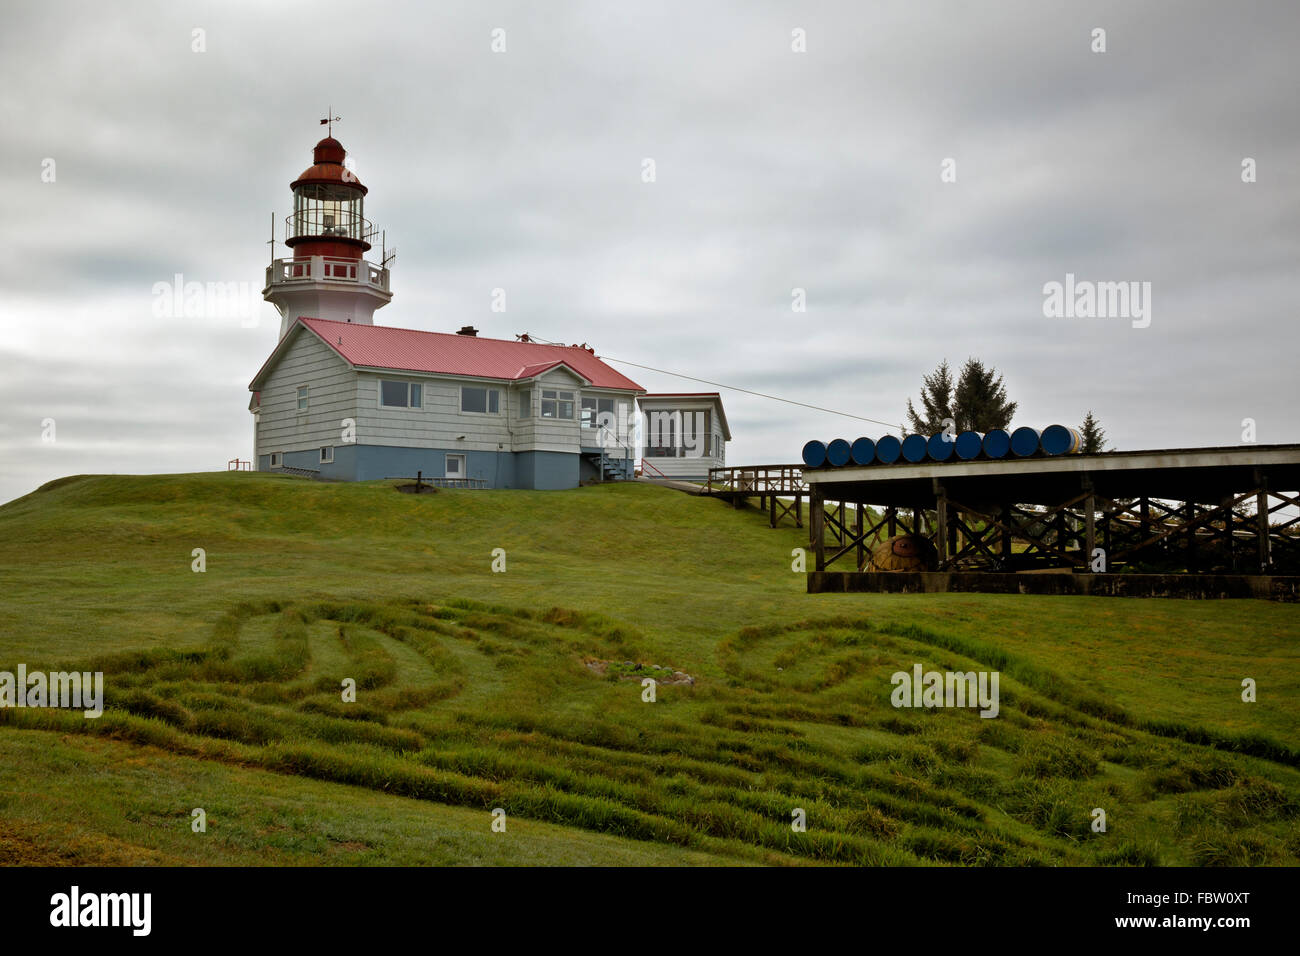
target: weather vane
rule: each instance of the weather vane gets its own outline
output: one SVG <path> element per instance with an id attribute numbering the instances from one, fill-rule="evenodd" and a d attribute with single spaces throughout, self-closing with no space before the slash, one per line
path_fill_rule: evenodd
<path id="1" fill-rule="evenodd" d="M 332 136 L 332 123 L 341 121 L 341 117 L 335 116 L 332 115 L 332 106 L 328 111 L 326 118 L 320 120 L 320 125 L 328 125 L 330 138 Z"/>

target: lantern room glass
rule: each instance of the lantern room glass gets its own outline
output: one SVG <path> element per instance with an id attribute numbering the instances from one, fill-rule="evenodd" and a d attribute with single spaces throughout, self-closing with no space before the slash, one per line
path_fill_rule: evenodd
<path id="1" fill-rule="evenodd" d="M 294 189 L 294 213 L 290 221 L 290 238 L 302 236 L 351 239 L 365 241 L 364 196 L 360 191 L 346 186 L 323 184 L 304 184 Z"/>

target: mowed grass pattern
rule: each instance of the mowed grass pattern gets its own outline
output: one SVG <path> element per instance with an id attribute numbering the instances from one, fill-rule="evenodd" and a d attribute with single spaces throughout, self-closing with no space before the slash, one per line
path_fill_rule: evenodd
<path id="1" fill-rule="evenodd" d="M 43 571 L 102 637 L 57 631 L 58 602 L 34 616 L 54 654 L 18 657 L 0 644 L 0 668 L 43 663 L 106 672 L 108 710 L 97 722 L 61 711 L 0 710 L 0 735 L 27 730 L 90 735 L 184 758 L 478 811 L 484 832 L 493 807 L 515 819 L 639 842 L 650 862 L 666 846 L 699 854 L 690 861 L 874 864 L 1289 864 L 1300 860 L 1300 763 L 1285 709 L 1264 705 L 1232 725 L 1194 717 L 1219 711 L 1181 698 L 1169 708 L 1155 679 L 1145 692 L 1124 661 L 1090 679 L 1069 663 L 1084 647 L 1094 660 L 1127 653 L 1122 629 L 1063 622 L 1059 610 L 1101 606 L 1161 641 L 1180 638 L 1193 676 L 1205 660 L 1193 652 L 1196 630 L 1158 626 L 1190 613 L 1209 631 L 1255 617 L 1284 638 L 1242 630 L 1246 647 L 1269 646 L 1267 661 L 1214 646 L 1227 663 L 1221 690 L 1187 679 L 1205 701 L 1238 698 L 1233 671 L 1256 674 L 1269 689 L 1295 680 L 1292 625 L 1258 602 L 1206 603 L 984 599 L 824 599 L 800 594 L 786 557 L 796 532 L 770 532 L 753 516 L 661 489 L 623 486 L 566 493 L 469 493 L 413 499 L 379 485 L 326 487 L 264 476 L 82 479 L 0 509 L 12 551 L 36 528 L 62 525 L 62 533 L 22 571 L 31 586 Z M 918 663 L 928 670 L 1001 671 L 1001 711 L 991 721 L 970 710 L 900 710 L 890 706 L 890 675 Z M 694 686 L 659 686 L 656 703 L 643 703 L 640 683 L 593 674 L 587 659 L 668 664 L 696 675 Z M 188 568 L 187 543 L 209 544 L 210 573 L 241 582 L 242 596 L 218 591 Z M 80 563 L 93 591 L 122 575 L 113 611 L 75 589 L 76 552 L 93 541 L 98 551 Z M 1011 607 L 1018 630 L 1042 624 L 1043 641 L 997 640 L 1003 628 L 978 625 Z M 489 572 L 489 550 L 498 541 L 512 554 L 506 575 Z M 187 622 L 175 635 L 139 625 L 156 616 Z M 675 573 L 684 577 L 678 597 L 656 590 Z M 1107 811 L 1107 833 L 1091 831 L 1094 807 Z M 357 702 L 340 699 L 343 679 L 356 680 Z M 793 809 L 806 813 L 807 832 L 791 830 Z M 0 815 L 21 819 L 23 808 L 0 802 Z M 248 835 L 231 860 L 257 843 Z"/>

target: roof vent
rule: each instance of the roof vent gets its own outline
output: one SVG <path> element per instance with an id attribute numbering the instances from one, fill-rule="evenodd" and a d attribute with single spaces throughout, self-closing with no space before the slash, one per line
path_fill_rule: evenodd
<path id="1" fill-rule="evenodd" d="M 462 326 L 462 328 L 455 334 L 476 337 L 478 333 L 478 330 L 472 326 Z"/>

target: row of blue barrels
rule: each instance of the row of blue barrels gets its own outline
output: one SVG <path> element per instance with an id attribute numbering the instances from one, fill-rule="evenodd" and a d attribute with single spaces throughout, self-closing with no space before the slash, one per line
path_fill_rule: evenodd
<path id="1" fill-rule="evenodd" d="M 835 439 L 828 443 L 813 440 L 806 443 L 802 453 L 804 464 L 812 469 L 825 466 L 840 467 L 851 464 L 862 466 L 874 463 L 892 464 L 902 459 L 909 462 L 987 459 L 1000 459 L 1008 457 L 1028 457 L 1041 453 L 1051 456 L 1079 453 L 1082 439 L 1077 430 L 1061 425 L 1052 425 L 1041 431 L 1028 427 L 1017 428 L 1012 433 L 998 428 L 984 433 L 966 430 L 955 437 L 942 433 L 929 436 L 913 434 L 901 439 L 888 434 L 876 440 L 864 437 L 851 442 L 844 439 Z"/>

